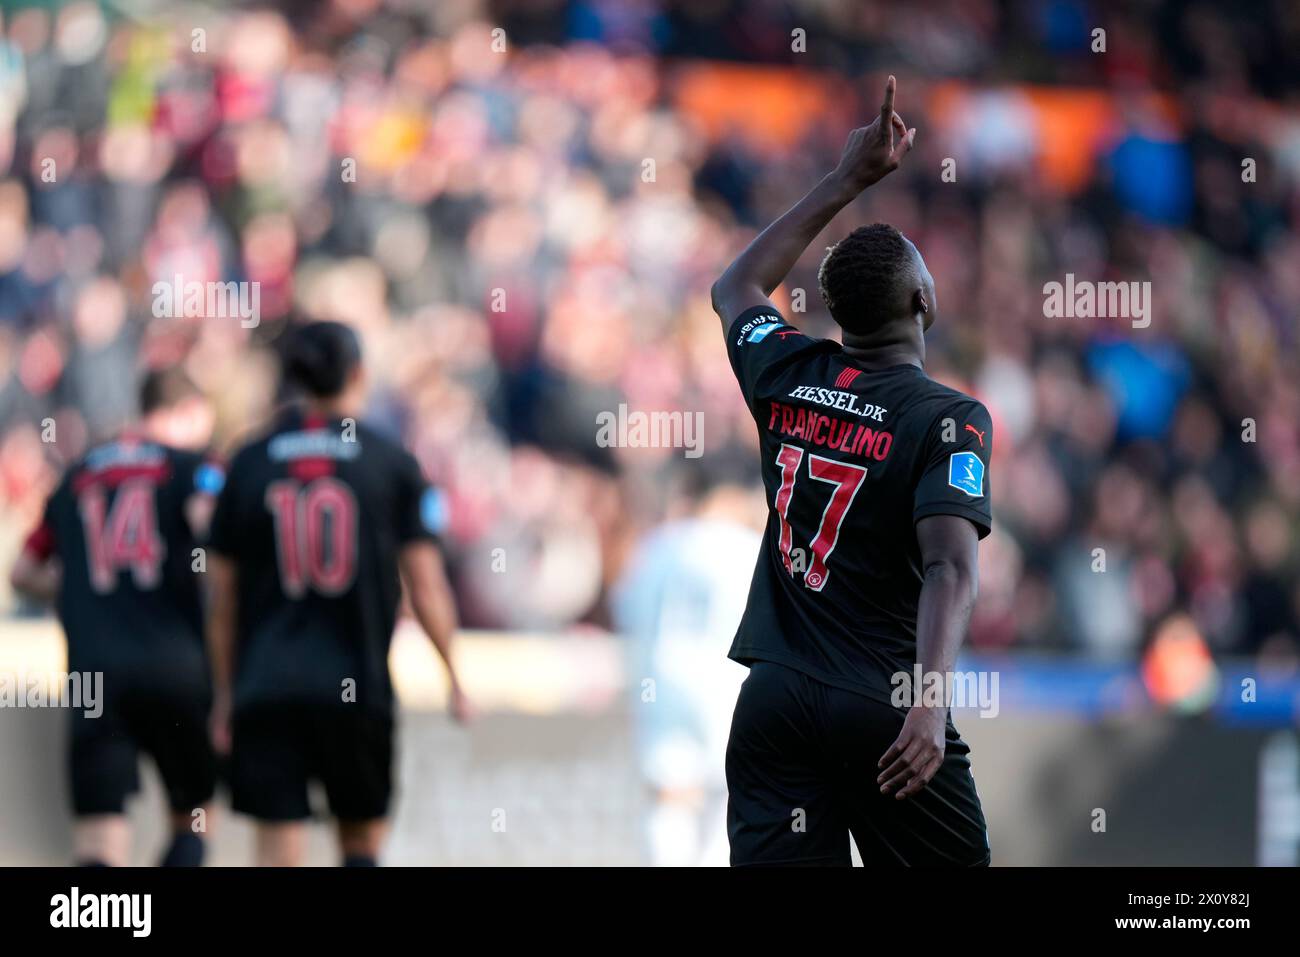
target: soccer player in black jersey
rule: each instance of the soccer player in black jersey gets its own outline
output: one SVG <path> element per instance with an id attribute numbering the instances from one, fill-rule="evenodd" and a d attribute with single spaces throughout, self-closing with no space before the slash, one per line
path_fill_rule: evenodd
<path id="1" fill-rule="evenodd" d="M 138 788 L 138 754 L 151 754 L 163 779 L 171 810 L 172 839 L 162 865 L 200 865 L 208 813 L 195 814 L 213 795 L 216 771 L 207 733 L 210 687 L 203 643 L 197 548 L 223 477 L 219 467 L 191 448 L 205 447 L 211 432 L 211 408 L 198 390 L 178 369 L 147 374 L 141 390 L 141 422 L 110 441 L 92 448 L 68 470 L 47 503 L 42 522 L 29 538 L 10 576 L 15 588 L 36 598 L 54 602 L 67 638 L 69 674 L 102 674 L 102 712 L 73 708 L 69 741 L 75 860 L 83 865 L 126 865 L 132 839 L 124 808 L 126 798 Z"/>
<path id="2" fill-rule="evenodd" d="M 336 820 L 344 865 L 375 865 L 384 833 L 391 794 L 394 697 L 387 660 L 404 579 L 414 614 L 447 664 L 452 717 L 462 721 L 469 711 L 450 657 L 456 614 L 437 544 L 444 510 L 440 493 L 426 484 L 416 460 L 399 446 L 355 419 L 365 394 L 359 342 L 351 329 L 336 322 L 314 322 L 291 332 L 284 359 L 285 380 L 302 393 L 302 402 L 285 409 L 266 434 L 234 455 L 212 524 L 210 645 L 215 689 L 213 736 L 219 750 L 231 749 L 232 808 L 258 819 L 257 861 L 265 865 L 294 865 L 301 861 L 310 780 L 321 782 Z"/>
<path id="3" fill-rule="evenodd" d="M 744 616 L 729 656 L 751 667 L 736 704 L 726 760 L 732 864 L 848 865 L 850 832 L 867 866 L 978 866 L 989 862 L 986 828 L 965 745 L 951 722 L 946 703 L 898 698 L 918 666 L 927 682 L 950 677 L 977 592 L 977 547 L 990 528 L 987 474 L 992 438 L 989 414 L 980 403 L 927 377 L 925 334 L 937 315 L 933 280 L 916 248 L 891 226 L 860 227 L 829 251 L 821 266 L 820 287 L 832 317 L 842 329 L 842 343 L 809 338 L 790 326 L 767 298 L 836 213 L 901 163 L 916 136 L 894 111 L 895 78 L 889 77 L 879 118 L 850 134 L 837 168 L 747 246 L 712 287 L 713 304 L 724 325 L 728 355 L 759 432 L 770 516 Z"/>

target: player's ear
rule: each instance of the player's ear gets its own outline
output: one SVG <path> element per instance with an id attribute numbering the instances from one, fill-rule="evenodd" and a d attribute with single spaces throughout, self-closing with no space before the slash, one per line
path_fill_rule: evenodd
<path id="1" fill-rule="evenodd" d="M 928 331 L 936 317 L 936 312 L 932 298 L 921 288 L 914 292 L 913 299 L 913 314 L 921 317 L 923 331 Z"/>

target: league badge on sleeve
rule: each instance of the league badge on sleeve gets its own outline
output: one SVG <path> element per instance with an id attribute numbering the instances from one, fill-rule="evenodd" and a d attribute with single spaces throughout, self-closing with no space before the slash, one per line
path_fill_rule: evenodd
<path id="1" fill-rule="evenodd" d="M 196 469 L 194 476 L 195 487 L 197 491 L 215 496 L 220 493 L 225 483 L 225 472 L 221 467 L 211 462 L 205 462 Z"/>
<path id="2" fill-rule="evenodd" d="M 441 535 L 446 529 L 449 519 L 447 502 L 442 492 L 438 488 L 430 487 L 423 492 L 420 503 L 420 514 L 422 523 L 427 531 L 435 535 Z"/>
<path id="3" fill-rule="evenodd" d="M 964 451 L 951 454 L 949 465 L 948 485 L 962 491 L 969 496 L 977 498 L 983 496 L 984 464 L 974 452 Z"/>
<path id="4" fill-rule="evenodd" d="M 746 343 L 757 343 L 762 341 L 777 329 L 787 328 L 786 324 L 780 315 L 770 312 L 764 312 L 749 319 L 738 329 L 738 336 L 735 343 L 738 348 Z"/>
<path id="5" fill-rule="evenodd" d="M 753 329 L 749 334 L 746 341 L 753 343 L 760 342 L 776 329 L 781 327 L 782 323 L 778 322 L 769 322 Z"/>

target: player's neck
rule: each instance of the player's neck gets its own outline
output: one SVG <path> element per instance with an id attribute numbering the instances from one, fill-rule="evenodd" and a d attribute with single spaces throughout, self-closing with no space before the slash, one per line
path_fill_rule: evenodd
<path id="1" fill-rule="evenodd" d="M 869 370 L 908 364 L 923 368 L 926 354 L 924 337 L 918 325 L 911 328 L 896 329 L 886 329 L 872 335 L 862 336 L 844 333 L 842 350 L 858 364 Z"/>
<path id="2" fill-rule="evenodd" d="M 127 425 L 119 432 L 119 438 L 125 440 L 143 440 L 170 446 L 172 437 L 165 418 L 151 414 L 144 417 L 140 420 Z"/>
<path id="3" fill-rule="evenodd" d="M 302 401 L 300 407 L 303 413 L 309 417 L 331 420 L 343 418 L 353 414 L 351 410 L 351 404 L 344 395 L 331 398 L 313 398 Z"/>

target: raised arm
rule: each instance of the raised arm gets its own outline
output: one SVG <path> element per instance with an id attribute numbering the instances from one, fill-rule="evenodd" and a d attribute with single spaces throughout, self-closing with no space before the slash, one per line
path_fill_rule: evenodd
<path id="1" fill-rule="evenodd" d="M 726 332 L 733 319 L 752 306 L 771 305 L 769 297 L 815 238 L 844 206 L 867 188 L 898 167 L 913 143 L 916 129 L 908 129 L 894 109 L 895 77 L 888 77 L 881 113 L 869 125 L 850 132 L 839 164 L 790 209 L 755 238 L 711 287 L 712 304 Z"/>
<path id="2" fill-rule="evenodd" d="M 915 524 L 924 577 L 918 604 L 917 629 L 917 661 L 923 676 L 942 675 L 946 689 L 955 664 L 957 653 L 964 639 L 978 591 L 978 532 L 973 522 L 956 515 L 939 514 L 923 518 Z M 919 792 L 934 775 L 944 760 L 949 700 L 940 707 L 926 707 L 914 700 L 897 740 L 880 759 L 878 783 L 883 791 L 904 798 Z M 921 688 L 913 687 L 914 696 L 919 695 Z"/>

